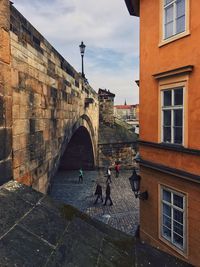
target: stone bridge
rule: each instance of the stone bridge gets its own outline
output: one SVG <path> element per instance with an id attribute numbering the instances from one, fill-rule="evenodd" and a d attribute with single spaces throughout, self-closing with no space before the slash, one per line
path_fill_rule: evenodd
<path id="1" fill-rule="evenodd" d="M 0 47 L 0 185 L 12 179 L 25 183 L 42 192 L 46 192 L 51 178 L 53 177 L 58 168 L 68 169 L 70 167 L 76 169 L 82 167 L 86 169 L 90 169 L 95 167 L 97 162 L 97 155 L 99 107 L 97 94 L 81 76 L 48 42 L 13 6 L 8 0 L 0 0 Z"/>

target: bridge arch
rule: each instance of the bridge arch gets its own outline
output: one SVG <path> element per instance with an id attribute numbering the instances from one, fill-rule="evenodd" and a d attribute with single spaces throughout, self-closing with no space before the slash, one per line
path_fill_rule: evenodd
<path id="1" fill-rule="evenodd" d="M 64 147 L 63 150 L 60 160 L 59 169 L 69 170 L 70 169 L 77 169 L 81 168 L 89 170 L 93 169 L 96 165 L 96 149 L 95 134 L 90 118 L 85 114 L 83 114 L 76 122 L 73 126 L 72 129 L 71 135 L 69 136 L 68 137 Z"/>

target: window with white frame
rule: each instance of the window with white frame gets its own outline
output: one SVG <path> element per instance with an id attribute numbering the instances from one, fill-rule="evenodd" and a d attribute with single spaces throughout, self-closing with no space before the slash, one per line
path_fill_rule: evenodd
<path id="1" fill-rule="evenodd" d="M 183 87 L 178 87 L 180 88 L 169 89 L 163 90 L 162 93 L 162 142 L 176 144 L 180 145 L 183 144 Z"/>
<path id="2" fill-rule="evenodd" d="M 164 39 L 166 39 L 183 32 L 186 30 L 186 1 L 188 0 L 164 0 L 164 19 L 163 17 L 164 23 Z"/>
<path id="3" fill-rule="evenodd" d="M 186 211 L 186 199 L 185 195 L 170 189 L 162 187 L 161 190 L 161 236 L 177 248 L 181 250 L 182 251 L 184 251 L 186 247 L 186 221 L 185 223 L 186 217 L 185 215 Z"/>

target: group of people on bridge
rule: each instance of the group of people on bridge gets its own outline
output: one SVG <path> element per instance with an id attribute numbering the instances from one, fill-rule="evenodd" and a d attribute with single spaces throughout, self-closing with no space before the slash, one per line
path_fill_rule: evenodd
<path id="1" fill-rule="evenodd" d="M 110 184 L 112 183 L 111 176 L 111 169 L 109 166 L 106 173 L 107 180 L 106 181 L 106 188 L 105 195 L 106 195 L 105 199 L 104 206 L 106 205 L 108 200 L 110 201 L 110 206 L 114 205 L 113 204 L 111 197 L 111 189 Z M 102 187 L 98 181 L 96 188 L 95 193 L 96 197 L 97 196 L 95 201 L 94 204 L 97 204 L 98 200 L 100 199 L 103 204 L 103 200 Z M 116 178 L 119 177 L 120 166 L 118 162 L 116 162 L 115 165 L 115 170 Z M 79 183 L 83 183 L 83 171 L 81 167 L 79 170 Z"/>
<path id="2" fill-rule="evenodd" d="M 110 206 L 114 205 L 113 204 L 111 197 L 111 189 L 110 184 L 112 183 L 111 176 L 111 171 L 110 166 L 107 170 L 106 177 L 107 175 L 106 185 L 106 189 L 105 193 L 106 195 L 105 199 L 104 206 L 106 205 L 108 200 L 110 201 Z M 95 204 L 97 204 L 98 200 L 100 199 L 103 204 L 102 187 L 100 184 L 101 183 L 97 183 L 96 189 L 95 191 L 95 195 L 97 195 L 96 199 L 94 203 Z M 116 177 L 119 177 L 119 172 L 120 168 L 119 163 L 116 163 L 115 166 Z"/>

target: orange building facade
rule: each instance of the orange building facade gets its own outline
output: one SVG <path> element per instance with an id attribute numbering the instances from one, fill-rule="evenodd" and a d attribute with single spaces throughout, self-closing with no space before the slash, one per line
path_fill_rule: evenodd
<path id="1" fill-rule="evenodd" d="M 140 147 L 140 161 L 141 191 L 147 190 L 149 195 L 148 200 L 140 201 L 140 233 L 141 239 L 155 246 L 196 266 L 200 266 L 200 175 L 200 92 L 199 88 L 200 76 L 200 20 L 199 15 L 200 1 L 188 0 L 124 0 L 131 15 L 140 16 Z"/>

